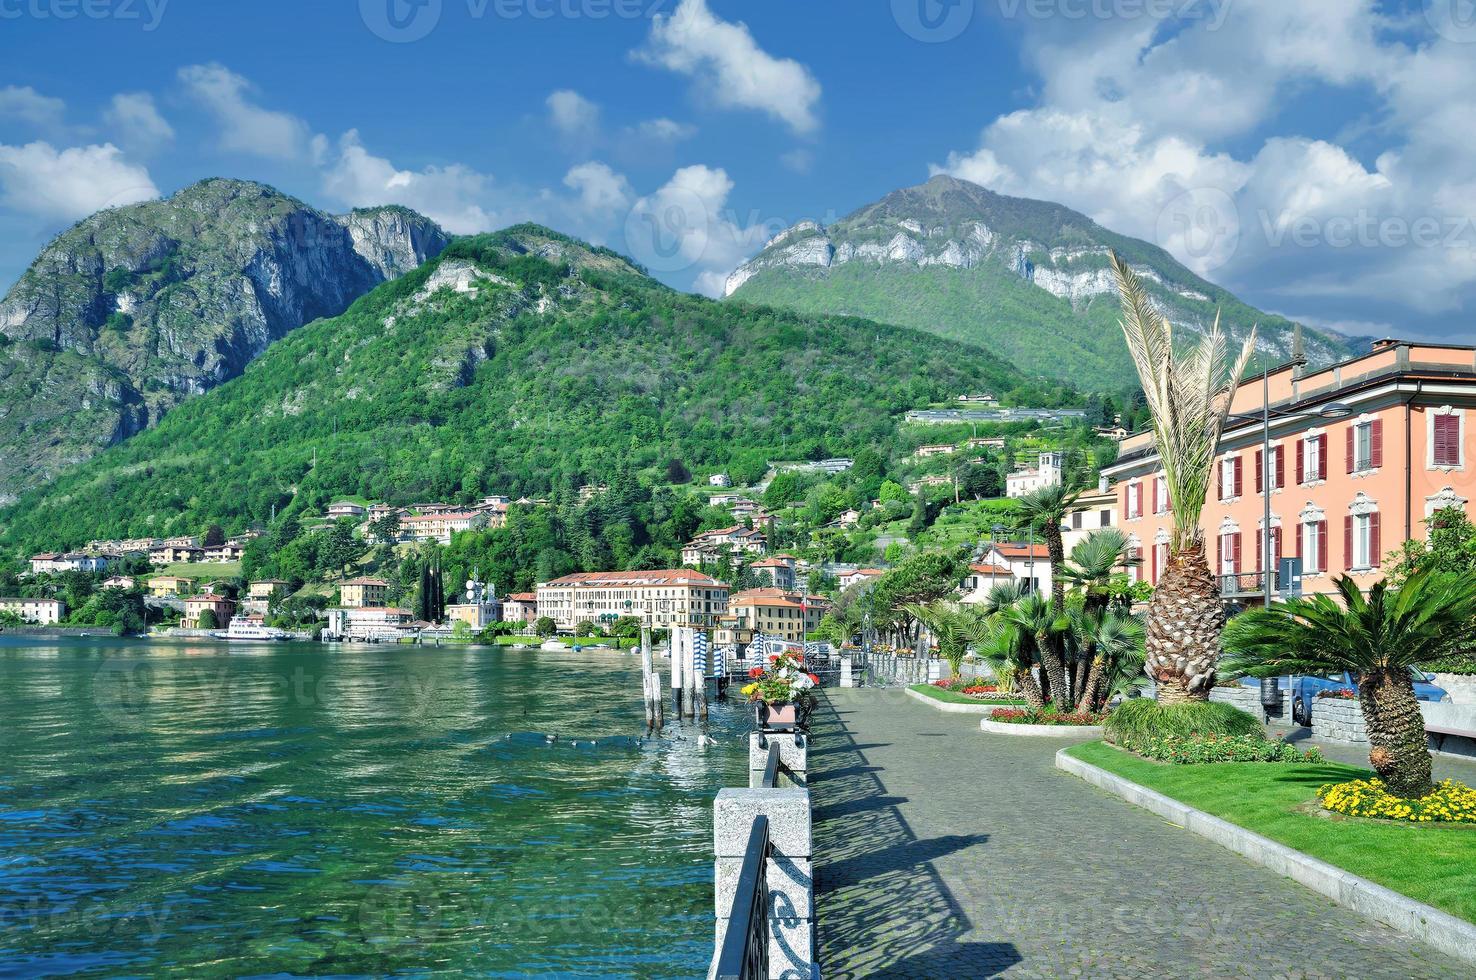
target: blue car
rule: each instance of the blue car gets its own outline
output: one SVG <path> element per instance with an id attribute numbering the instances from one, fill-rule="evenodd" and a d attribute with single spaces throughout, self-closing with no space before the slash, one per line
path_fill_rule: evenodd
<path id="1" fill-rule="evenodd" d="M 1278 678 L 1279 689 L 1292 693 L 1291 708 L 1292 721 L 1296 724 L 1311 726 L 1311 706 L 1321 691 L 1346 689 L 1357 690 L 1357 676 L 1346 672 L 1324 676 L 1300 676 Z M 1429 676 L 1411 667 L 1411 676 L 1415 695 L 1418 700 L 1432 702 L 1448 702 L 1451 698 L 1445 690 L 1429 682 Z M 1259 689 L 1260 679 L 1247 677 L 1242 679 L 1242 684 Z"/>

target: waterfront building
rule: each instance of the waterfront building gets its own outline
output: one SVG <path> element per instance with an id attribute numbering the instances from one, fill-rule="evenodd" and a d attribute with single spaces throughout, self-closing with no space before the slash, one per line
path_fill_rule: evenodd
<path id="1" fill-rule="evenodd" d="M 446 606 L 446 618 L 448 623 L 464 622 L 474 631 L 479 632 L 501 619 L 501 604 L 489 584 L 481 581 L 475 575 L 465 583 L 463 602 Z"/>
<path id="2" fill-rule="evenodd" d="M 291 583 L 285 580 L 275 579 L 255 580 L 248 585 L 246 597 L 241 604 L 241 611 L 250 616 L 264 616 L 269 610 L 269 605 L 272 595 L 280 589 L 284 594 L 290 589 Z"/>
<path id="3" fill-rule="evenodd" d="M 1262 378 L 1240 385 L 1219 448 L 1201 524 L 1208 560 L 1226 598 L 1250 603 L 1263 594 L 1265 573 L 1270 572 L 1274 591 L 1279 558 L 1300 558 L 1303 593 L 1332 593 L 1336 577 L 1347 572 L 1364 590 L 1382 578 L 1385 559 L 1406 539 L 1424 539 L 1426 519 L 1437 509 L 1454 506 L 1471 513 L 1470 498 L 1476 493 L 1476 463 L 1470 458 L 1476 413 L 1476 348 L 1384 340 L 1366 354 L 1314 372 L 1298 362 L 1272 369 L 1263 381 L 1270 393 L 1269 458 L 1263 453 Z M 1151 435 L 1140 432 L 1123 441 L 1118 460 L 1103 472 L 1112 482 L 1120 525 L 1143 555 L 1142 575 L 1154 583 L 1167 567 L 1172 516 Z M 1269 562 L 1262 546 L 1267 490 L 1271 509 Z"/>
<path id="4" fill-rule="evenodd" d="M 27 624 L 42 625 L 53 625 L 59 623 L 65 616 L 66 610 L 64 602 L 56 599 L 36 598 L 21 598 L 8 597 L 0 599 L 0 613 L 9 613 L 18 617 Z"/>
<path id="5" fill-rule="evenodd" d="M 502 614 L 504 621 L 515 623 L 533 623 L 538 618 L 537 601 L 537 594 L 533 592 L 511 593 L 504 598 L 502 606 Z"/>
<path id="6" fill-rule="evenodd" d="M 324 632 L 325 636 L 340 639 L 394 639 L 413 634 L 421 624 L 414 624 L 411 610 L 402 608 L 381 606 L 377 607 L 334 607 L 326 610 L 327 622 Z"/>
<path id="7" fill-rule="evenodd" d="M 1006 497 L 1017 498 L 1042 488 L 1059 484 L 1062 480 L 1063 458 L 1061 452 L 1043 452 L 1038 454 L 1037 467 L 1022 469 L 1008 474 L 1006 480 Z"/>
<path id="8" fill-rule="evenodd" d="M 180 627 L 187 629 L 201 629 L 200 621 L 203 614 L 207 611 L 212 612 L 218 628 L 226 629 L 234 613 L 235 604 L 232 600 L 210 592 L 185 598 L 185 614 Z"/>
<path id="9" fill-rule="evenodd" d="M 1095 531 L 1116 526 L 1118 509 L 1116 493 L 1104 482 L 1097 490 L 1082 493 L 1074 504 L 1067 512 L 1062 528 L 1062 536 L 1064 552 L 1068 557 L 1075 546 Z"/>
<path id="10" fill-rule="evenodd" d="M 341 582 L 339 586 L 341 606 L 347 608 L 362 608 L 383 607 L 387 605 L 389 582 L 381 579 L 368 577 L 359 577 Z"/>
<path id="11" fill-rule="evenodd" d="M 823 597 L 803 594 L 782 589 L 764 587 L 733 594 L 728 602 L 728 614 L 720 619 L 720 627 L 713 640 L 719 644 L 747 645 L 756 633 L 761 632 L 770 637 L 801 643 L 807 634 L 817 628 L 821 619 L 830 609 L 830 602 Z"/>
<path id="12" fill-rule="evenodd" d="M 626 616 L 637 617 L 646 627 L 665 628 L 678 625 L 711 626 L 727 609 L 729 587 L 703 573 L 686 569 L 576 573 L 537 585 L 537 616 L 552 618 L 560 632 L 570 633 L 583 622 L 607 623 Z"/>

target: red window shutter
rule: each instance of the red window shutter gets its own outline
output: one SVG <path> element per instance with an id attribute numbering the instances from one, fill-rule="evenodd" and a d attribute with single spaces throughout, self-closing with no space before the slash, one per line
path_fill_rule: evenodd
<path id="1" fill-rule="evenodd" d="M 1255 570 L 1258 572 L 1264 571 L 1263 560 L 1263 533 L 1259 531 L 1256 535 L 1255 552 Z"/>
<path id="2" fill-rule="evenodd" d="M 1232 551 L 1232 572 L 1238 575 L 1241 570 L 1241 553 L 1242 535 L 1238 532 L 1231 535 Z"/>
<path id="3" fill-rule="evenodd" d="M 1159 547 L 1156 543 L 1152 550 L 1150 573 L 1150 582 L 1156 584 L 1158 579 L 1159 553 Z"/>
<path id="4" fill-rule="evenodd" d="M 1217 499 L 1223 502 L 1226 498 L 1224 480 L 1224 467 L 1223 462 L 1216 462 L 1217 489 Z"/>
<path id="5" fill-rule="evenodd" d="M 1238 456 L 1234 460 L 1234 496 L 1238 498 L 1242 495 L 1242 458 Z"/>
<path id="6" fill-rule="evenodd" d="M 1355 425 L 1349 425 L 1346 430 L 1346 471 L 1350 474 L 1355 471 Z"/>
<path id="7" fill-rule="evenodd" d="M 1295 536 L 1293 546 L 1292 557 L 1300 557 L 1305 526 L 1303 522 L 1298 522 L 1295 526 Z"/>
<path id="8" fill-rule="evenodd" d="M 1436 466 L 1452 466 L 1459 465 L 1460 459 L 1459 432 L 1459 417 L 1453 414 L 1435 415 L 1433 419 L 1434 441 L 1434 461 Z"/>
<path id="9" fill-rule="evenodd" d="M 1266 487 L 1264 476 L 1265 469 L 1262 450 L 1257 449 L 1255 453 L 1255 485 L 1257 493 L 1261 493 L 1265 491 Z"/>
<path id="10" fill-rule="evenodd" d="M 1283 487 L 1285 483 L 1285 457 L 1284 446 L 1277 446 L 1274 450 L 1274 458 L 1275 466 L 1273 487 L 1279 489 Z"/>
<path id="11" fill-rule="evenodd" d="M 1379 468 L 1382 464 L 1382 419 L 1375 418 L 1370 425 L 1370 467 Z"/>
<path id="12" fill-rule="evenodd" d="M 1326 571 L 1328 567 L 1328 524 L 1327 520 L 1317 521 L 1318 535 L 1318 556 L 1317 571 Z"/>
<path id="13" fill-rule="evenodd" d="M 1298 439 L 1296 444 L 1297 448 L 1296 463 L 1296 480 L 1299 485 L 1306 482 L 1305 475 L 1305 440 Z"/>
<path id="14" fill-rule="evenodd" d="M 1353 518 L 1351 515 L 1345 515 L 1345 533 L 1344 537 L 1345 553 L 1345 569 L 1349 570 L 1353 569 Z"/>
<path id="15" fill-rule="evenodd" d="M 1282 537 L 1282 528 L 1277 527 L 1272 529 L 1272 537 L 1273 559 L 1270 567 L 1275 570 L 1283 556 Z"/>
<path id="16" fill-rule="evenodd" d="M 1382 557 L 1381 550 L 1380 515 L 1376 512 L 1369 516 L 1369 546 L 1370 564 L 1376 568 L 1380 566 Z"/>
<path id="17" fill-rule="evenodd" d="M 1325 432 L 1317 437 L 1319 445 L 1319 467 L 1317 479 L 1326 481 L 1327 477 L 1328 453 L 1328 438 Z"/>
<path id="18" fill-rule="evenodd" d="M 1214 570 L 1216 575 L 1222 574 L 1226 562 L 1227 550 L 1226 543 L 1227 535 L 1223 533 L 1218 535 L 1217 566 Z"/>

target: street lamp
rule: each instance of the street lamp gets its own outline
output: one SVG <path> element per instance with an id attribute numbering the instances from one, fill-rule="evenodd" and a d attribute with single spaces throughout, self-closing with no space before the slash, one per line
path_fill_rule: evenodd
<path id="1" fill-rule="evenodd" d="M 1272 463 L 1270 453 L 1270 441 L 1269 428 L 1272 417 L 1279 419 L 1297 419 L 1320 418 L 1331 421 L 1345 418 L 1353 413 L 1351 407 L 1342 402 L 1329 402 L 1311 411 L 1272 411 L 1269 406 L 1269 368 L 1263 371 L 1263 400 L 1261 416 L 1262 432 L 1262 476 L 1260 489 L 1263 497 L 1263 525 L 1261 531 L 1261 540 L 1263 599 L 1264 606 L 1269 608 L 1273 593 L 1271 568 L 1272 554 L 1271 500 Z M 1250 419 L 1254 416 L 1235 416 L 1239 419 Z"/>

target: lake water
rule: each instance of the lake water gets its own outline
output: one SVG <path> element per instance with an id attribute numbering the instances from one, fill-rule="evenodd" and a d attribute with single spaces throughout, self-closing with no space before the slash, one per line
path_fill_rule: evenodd
<path id="1" fill-rule="evenodd" d="M 574 749 L 566 739 L 640 735 L 639 660 L 629 654 L 555 654 L 482 648 L 340 647 L 92 640 L 28 641 L 0 636 L 0 976 L 480 975 L 498 977 L 690 977 L 704 973 L 712 952 L 711 801 L 718 788 L 746 783 L 746 721 L 738 707 L 714 707 L 713 746 L 699 747 L 692 725 L 653 744 Z M 559 734 L 553 746 L 505 735 L 529 731 Z"/>

